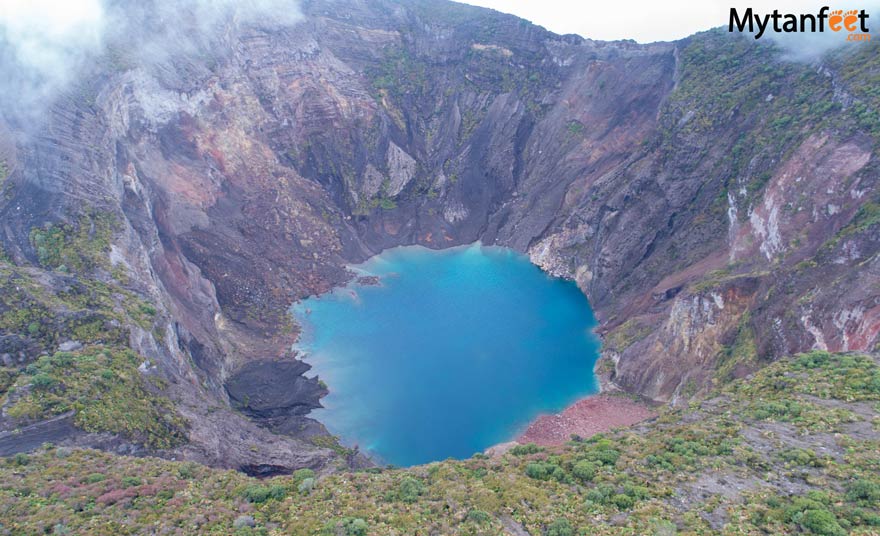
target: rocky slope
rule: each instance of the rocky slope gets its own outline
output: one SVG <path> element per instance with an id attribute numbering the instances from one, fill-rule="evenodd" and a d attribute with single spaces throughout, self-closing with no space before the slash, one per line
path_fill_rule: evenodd
<path id="1" fill-rule="evenodd" d="M 516 18 L 473 7 L 436 1 L 318 0 L 304 2 L 298 24 L 225 18 L 185 47 L 149 61 L 126 41 L 108 43 L 106 52 L 33 124 L 8 113 L 0 126 L 0 158 L 3 162 L 0 239 L 11 284 L 19 277 L 50 291 L 68 277 L 100 286 L 106 301 L 44 303 L 39 319 L 14 319 L 11 312 L 40 301 L 30 295 L 11 294 L 4 304 L 4 369 L 15 392 L 4 395 L 5 429 L 26 426 L 76 405 L 53 404 L 38 390 L 24 398 L 32 411 L 9 411 L 34 384 L 22 370 L 69 339 L 102 347 L 129 346 L 142 358 L 141 376 L 187 423 L 185 445 L 174 445 L 173 455 L 264 473 L 358 461 L 305 416 L 324 391 L 288 351 L 298 331 L 285 312 L 293 301 L 328 289 L 350 277 L 344 266 L 394 245 L 419 244 L 439 248 L 481 240 L 523 251 L 548 272 L 577 281 L 595 308 L 606 343 L 600 368 L 607 385 L 661 401 L 684 401 L 718 383 L 747 374 L 780 356 L 814 348 L 842 351 L 875 349 L 880 331 L 880 293 L 877 167 L 880 97 L 873 88 L 880 70 L 875 45 L 861 44 L 812 64 L 788 62 L 780 49 L 713 30 L 675 43 L 598 42 L 553 34 Z M 104 310 L 99 329 L 77 335 L 60 320 L 75 311 Z M 138 449 L 144 437 L 98 427 L 80 443 L 104 442 L 108 430 Z M 155 310 L 146 318 L 126 304 L 139 299 Z M 193 19 L 184 12 L 176 23 L 186 32 Z"/>

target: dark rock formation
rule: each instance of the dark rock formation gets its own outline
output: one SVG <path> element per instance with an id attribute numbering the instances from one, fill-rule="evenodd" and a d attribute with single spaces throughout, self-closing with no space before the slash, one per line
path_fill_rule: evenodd
<path id="1" fill-rule="evenodd" d="M 263 360 L 248 362 L 227 380 L 226 389 L 234 406 L 255 418 L 269 418 L 290 415 L 305 415 L 311 410 L 320 407 L 319 399 L 327 394 L 326 388 L 316 378 L 308 379 L 302 375 L 312 367 L 301 361 L 280 361 Z"/>

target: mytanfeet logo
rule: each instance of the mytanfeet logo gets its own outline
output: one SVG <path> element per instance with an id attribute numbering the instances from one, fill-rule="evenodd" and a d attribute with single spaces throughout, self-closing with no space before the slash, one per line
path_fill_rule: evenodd
<path id="1" fill-rule="evenodd" d="M 863 9 L 859 10 L 853 9 L 834 9 L 827 6 L 821 8 L 817 14 L 808 13 L 800 14 L 783 14 L 775 10 L 771 13 L 762 16 L 754 13 L 752 8 L 745 9 L 741 17 L 736 8 L 731 8 L 730 13 L 729 31 L 733 32 L 735 28 L 742 33 L 748 28 L 748 33 L 754 33 L 755 39 L 759 39 L 768 31 L 780 33 L 815 32 L 825 32 L 826 28 L 833 32 L 845 32 L 847 41 L 870 41 L 870 33 L 866 22 L 870 15 Z"/>

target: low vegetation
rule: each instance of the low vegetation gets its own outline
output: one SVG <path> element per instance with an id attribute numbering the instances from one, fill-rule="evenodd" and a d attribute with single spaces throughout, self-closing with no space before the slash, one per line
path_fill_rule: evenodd
<path id="1" fill-rule="evenodd" d="M 53 224 L 31 230 L 30 240 L 42 266 L 60 271 L 83 272 L 99 266 L 106 266 L 108 262 L 106 254 L 110 246 L 110 241 L 117 223 L 116 219 L 108 212 L 90 211 L 81 216 L 75 224 Z"/>
<path id="2" fill-rule="evenodd" d="M 163 328 L 157 309 L 129 287 L 125 269 L 120 265 L 111 267 L 108 255 L 110 242 L 117 225 L 113 215 L 91 210 L 69 223 L 52 224 L 32 229 L 29 236 L 42 269 L 14 265 L 7 259 L 0 260 L 0 334 L 4 342 L 4 366 L 0 366 L 0 404 L 7 426 L 16 429 L 39 420 L 69 414 L 77 427 L 88 432 L 110 432 L 155 449 L 165 449 L 181 444 L 185 439 L 186 423 L 175 413 L 172 403 L 164 394 L 165 380 L 138 369 L 146 361 L 129 347 L 130 331 L 139 329 L 161 335 Z"/>
<path id="3" fill-rule="evenodd" d="M 80 428 L 87 431 L 117 433 L 155 448 L 167 448 L 183 443 L 185 423 L 174 415 L 170 402 L 159 394 L 163 386 L 160 380 L 147 381 L 137 369 L 143 360 L 132 351 L 101 347 L 90 347 L 82 351 L 73 353 L 61 352 L 40 357 L 35 363 L 29 365 L 10 388 L 7 416 L 19 419 L 37 420 L 74 411 L 74 422 Z"/>
<path id="4" fill-rule="evenodd" d="M 623 534 L 876 534 L 880 529 L 880 419 L 880 368 L 875 357 L 852 354 L 832 354 L 816 351 L 775 362 L 749 379 L 734 381 L 688 409 L 667 410 L 652 423 L 551 449 L 524 444 L 499 457 L 476 456 L 469 460 L 439 462 L 409 469 L 376 469 L 318 477 L 308 470 L 260 481 L 236 472 L 150 458 L 130 458 L 92 451 L 50 447 L 30 456 L 17 456 L 0 462 L 1 533 L 123 534 L 148 533 L 161 526 L 166 534 L 422 534 L 498 534 L 517 526 L 535 535 Z M 49 386 L 59 377 L 34 370 L 30 382 L 43 373 Z"/>

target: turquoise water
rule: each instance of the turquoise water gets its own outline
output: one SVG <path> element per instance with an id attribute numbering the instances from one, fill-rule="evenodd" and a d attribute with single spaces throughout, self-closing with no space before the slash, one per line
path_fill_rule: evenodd
<path id="1" fill-rule="evenodd" d="M 305 329 L 298 348 L 331 391 L 322 401 L 325 408 L 311 413 L 348 445 L 357 445 L 382 462 L 406 466 L 454 457 L 464 458 L 500 442 L 512 440 L 537 414 L 561 410 L 580 397 L 598 391 L 593 369 L 600 343 L 590 330 L 596 324 L 588 303 L 573 283 L 549 277 L 519 254 L 502 248 L 474 245 L 440 251 L 417 247 L 395 248 L 354 267 L 357 272 L 382 278 L 379 286 L 354 285 L 296 304 L 292 310 Z"/>

